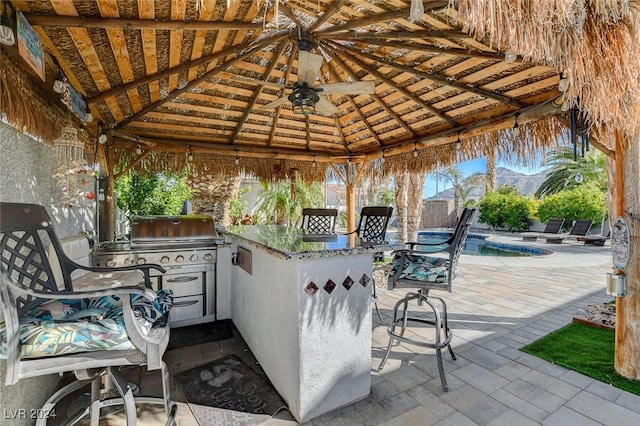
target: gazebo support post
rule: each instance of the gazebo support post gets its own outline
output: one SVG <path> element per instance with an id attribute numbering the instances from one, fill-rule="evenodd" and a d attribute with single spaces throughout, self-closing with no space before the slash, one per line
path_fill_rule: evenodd
<path id="1" fill-rule="evenodd" d="M 629 227 L 629 243 L 628 262 L 624 272 L 627 280 L 627 291 L 625 297 L 616 297 L 616 320 L 615 359 L 614 366 L 617 373 L 624 377 L 634 380 L 640 380 L 640 334 L 637 330 L 640 326 L 640 135 L 636 135 L 632 140 L 618 133 L 615 138 L 615 171 L 614 182 L 615 188 L 613 200 L 610 206 L 611 218 L 623 216 Z"/>

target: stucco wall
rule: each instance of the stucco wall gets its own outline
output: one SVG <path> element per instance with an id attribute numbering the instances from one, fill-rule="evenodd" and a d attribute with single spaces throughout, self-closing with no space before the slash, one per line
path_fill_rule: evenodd
<path id="1" fill-rule="evenodd" d="M 59 202 L 62 192 L 52 177 L 52 171 L 57 166 L 55 149 L 39 143 L 3 123 L 0 123 L 0 200 L 7 202 L 20 202 L 41 204 L 45 206 L 51 217 L 58 237 L 70 236 L 93 229 L 93 212 L 87 209 L 63 208 Z M 57 375 L 22 380 L 13 386 L 5 386 L 6 361 L 0 359 L 0 424 L 23 425 L 35 424 L 35 419 L 23 418 L 6 418 L 17 409 L 38 409 L 54 390 L 59 378 Z M 0 311 L 0 322 L 4 320 Z"/>

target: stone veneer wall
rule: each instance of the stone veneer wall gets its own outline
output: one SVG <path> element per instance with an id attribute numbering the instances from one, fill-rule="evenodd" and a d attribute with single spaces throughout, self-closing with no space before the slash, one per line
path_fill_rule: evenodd
<path id="1" fill-rule="evenodd" d="M 63 208 L 59 202 L 62 192 L 52 177 L 52 170 L 57 167 L 56 152 L 52 147 L 39 143 L 4 123 L 0 122 L 0 200 L 6 202 L 20 202 L 41 204 L 46 208 L 53 221 L 55 231 L 60 238 L 77 234 L 83 231 L 93 230 L 93 212 L 87 209 L 76 209 Z M 59 379 L 59 375 L 54 375 L 22 380 L 13 386 L 5 386 L 6 362 L 0 359 L 0 424 L 4 424 L 2 419 L 6 419 L 12 425 L 30 425 L 35 423 L 35 419 L 25 418 L 11 418 L 11 410 L 24 409 L 38 409 L 53 392 Z M 0 311 L 0 322 L 4 321 Z"/>

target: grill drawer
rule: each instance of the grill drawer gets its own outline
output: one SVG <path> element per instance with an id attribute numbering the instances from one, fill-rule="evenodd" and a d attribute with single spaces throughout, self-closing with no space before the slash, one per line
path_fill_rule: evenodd
<path id="1" fill-rule="evenodd" d="M 169 317 L 170 323 L 174 323 L 178 321 L 197 319 L 203 317 L 205 314 L 204 310 L 203 297 L 201 294 L 196 296 L 178 297 L 174 297 L 174 304 L 170 312 Z"/>
<path id="2" fill-rule="evenodd" d="M 193 272 L 189 273 L 170 275 L 168 274 L 162 277 L 162 289 L 170 289 L 174 292 L 174 297 L 178 297 L 202 294 L 203 292 L 203 272 Z"/>

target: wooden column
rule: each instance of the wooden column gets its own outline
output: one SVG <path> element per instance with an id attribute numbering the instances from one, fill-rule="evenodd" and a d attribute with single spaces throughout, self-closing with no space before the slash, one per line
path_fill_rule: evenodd
<path id="1" fill-rule="evenodd" d="M 114 163 L 113 140 L 109 134 L 106 149 L 106 166 L 104 176 L 107 182 L 101 183 L 101 188 L 104 189 L 104 200 L 100 202 L 100 241 L 109 241 L 114 240 L 115 236 L 114 232 L 115 226 L 115 211 L 114 184 L 115 178 Z"/>
<path id="2" fill-rule="evenodd" d="M 355 163 L 348 163 L 346 166 L 346 174 L 345 178 L 346 190 L 346 210 L 347 216 L 346 218 L 347 232 L 351 232 L 356 229 L 355 220 L 355 187 L 357 180 L 356 174 L 357 168 Z"/>
<path id="3" fill-rule="evenodd" d="M 636 135 L 632 140 L 622 135 L 616 135 L 615 146 L 616 153 L 614 182 L 615 186 L 614 197 L 610 206 L 613 219 L 620 216 L 624 217 L 629 227 L 629 248 L 628 263 L 624 271 L 627 281 L 627 296 L 616 298 L 616 332 L 615 355 L 615 371 L 624 377 L 634 380 L 640 380 L 640 313 L 640 135 Z"/>

